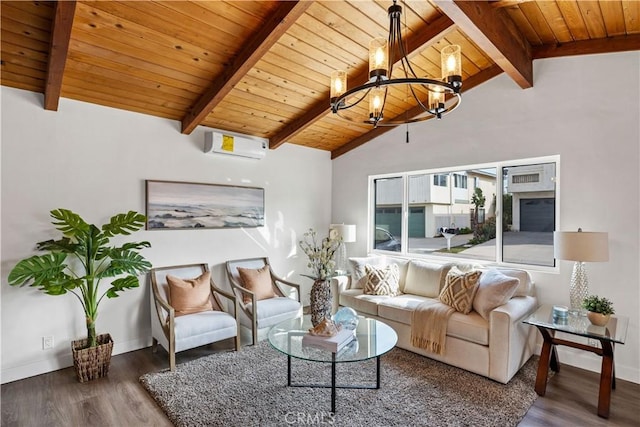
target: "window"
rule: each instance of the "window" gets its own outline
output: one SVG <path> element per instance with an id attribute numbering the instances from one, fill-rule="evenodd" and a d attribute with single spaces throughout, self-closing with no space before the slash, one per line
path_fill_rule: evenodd
<path id="1" fill-rule="evenodd" d="M 447 186 L 447 175 L 439 174 L 434 174 L 433 177 L 433 182 L 434 186 L 438 186 L 445 187 Z"/>
<path id="2" fill-rule="evenodd" d="M 540 176 L 540 175 L 536 173 L 537 174 L 529 174 L 513 175 L 512 178 L 512 183 L 516 184 L 519 183 L 528 183 L 539 182 Z"/>
<path id="3" fill-rule="evenodd" d="M 383 178 L 374 180 L 375 208 L 374 221 L 375 227 L 373 231 L 374 239 L 374 249 L 392 251 L 396 252 L 401 251 L 402 219 L 403 193 L 403 177 L 393 177 L 391 178 Z"/>
<path id="4" fill-rule="evenodd" d="M 454 178 L 454 184 L 455 188 L 462 188 L 466 189 L 467 187 L 467 176 L 465 175 L 457 174 L 453 174 Z"/>
<path id="5" fill-rule="evenodd" d="M 371 232 L 373 250 L 392 251 L 413 256 L 438 257 L 554 267 L 553 244 L 553 232 L 556 226 L 557 205 L 555 184 L 558 156 L 547 158 L 462 167 L 451 170 L 434 170 L 407 172 L 391 177 L 370 177 L 373 204 L 371 212 L 374 228 Z M 441 233 L 446 228 L 455 230 L 455 235 Z M 474 185 L 468 189 L 468 180 Z"/>
<path id="6" fill-rule="evenodd" d="M 553 245 L 553 233 L 556 223 L 556 198 L 555 191 L 556 163 L 524 164 L 502 168 L 502 179 L 504 188 L 503 199 L 503 221 L 502 258 L 504 262 L 539 265 L 554 266 Z"/>

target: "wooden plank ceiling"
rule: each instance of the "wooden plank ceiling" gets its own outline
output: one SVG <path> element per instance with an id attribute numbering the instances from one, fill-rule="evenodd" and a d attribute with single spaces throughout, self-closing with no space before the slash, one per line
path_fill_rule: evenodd
<path id="1" fill-rule="evenodd" d="M 329 76 L 334 69 L 347 69 L 350 87 L 367 81 L 367 46 L 372 37 L 387 37 L 388 29 L 387 9 L 391 1 L 345 1 L 83 1 L 79 2 L 11 1 L 1 2 L 1 84 L 45 94 L 43 108 L 57 110 L 59 96 L 181 121 L 183 133 L 189 133 L 199 125 L 269 138 L 272 150 L 286 142 L 331 151 L 334 158 L 389 130 L 339 118 L 329 112 Z M 505 71 L 522 89 L 533 87 L 532 61 L 539 58 L 611 52 L 640 49 L 640 1 L 492 1 L 402 0 L 404 35 L 413 66 L 420 76 L 440 77 L 440 49 L 448 44 L 460 44 L 463 54 L 463 92 Z M 421 110 L 401 91 L 389 93 L 384 116 L 416 116 Z M 444 120 L 456 120 L 454 112 Z"/>

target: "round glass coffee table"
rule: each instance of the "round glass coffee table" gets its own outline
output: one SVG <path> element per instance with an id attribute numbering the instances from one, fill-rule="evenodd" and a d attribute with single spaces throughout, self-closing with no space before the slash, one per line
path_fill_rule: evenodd
<path id="1" fill-rule="evenodd" d="M 303 344 L 303 338 L 312 327 L 309 315 L 300 318 L 286 320 L 276 325 L 269 331 L 268 338 L 270 345 L 287 356 L 287 385 L 291 387 L 314 387 L 331 388 L 331 412 L 335 413 L 336 388 L 364 389 L 380 389 L 380 357 L 391 350 L 397 342 L 397 334 L 391 327 L 378 320 L 360 317 L 354 340 L 336 353 L 329 350 Z M 336 364 L 340 363 L 363 361 L 376 358 L 376 385 L 336 385 Z M 291 377 L 292 369 L 292 358 L 300 359 L 315 362 L 331 364 L 331 385 L 292 383 Z"/>

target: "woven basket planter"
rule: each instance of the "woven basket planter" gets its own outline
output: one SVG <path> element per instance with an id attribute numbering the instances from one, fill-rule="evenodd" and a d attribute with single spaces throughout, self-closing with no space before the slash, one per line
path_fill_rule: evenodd
<path id="1" fill-rule="evenodd" d="M 85 339 L 72 341 L 72 351 L 75 371 L 79 382 L 84 382 L 103 377 L 108 374 L 113 346 L 113 342 L 111 338 L 110 334 L 102 334 L 97 336 L 97 341 L 98 345 L 95 347 L 85 348 L 88 344 L 88 339 Z"/>

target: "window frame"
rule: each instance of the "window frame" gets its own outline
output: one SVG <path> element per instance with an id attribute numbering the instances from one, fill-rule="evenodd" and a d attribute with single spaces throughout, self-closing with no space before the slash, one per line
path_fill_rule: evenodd
<path id="1" fill-rule="evenodd" d="M 433 174 L 434 178 L 434 180 L 433 185 L 436 186 L 441 187 L 445 187 L 445 188 L 449 186 L 447 180 L 448 182 L 448 176 L 444 174 Z M 444 178 L 444 185 L 441 185 L 441 179 L 439 178 Z M 436 181 L 436 177 L 438 178 Z"/>
<path id="2" fill-rule="evenodd" d="M 492 265 L 525 269 L 535 271 L 559 272 L 559 264 L 555 259 L 553 266 L 507 262 L 503 261 L 503 244 L 502 227 L 496 227 L 496 255 L 494 260 L 486 260 L 474 258 L 456 257 L 448 257 L 444 255 L 433 255 L 409 252 L 405 242 L 408 242 L 409 192 L 409 177 L 427 174 L 446 174 L 477 169 L 496 168 L 496 224 L 502 224 L 502 203 L 504 191 L 503 174 L 503 168 L 546 163 L 555 163 L 555 230 L 561 230 L 561 219 L 560 215 L 561 195 L 560 177 L 561 173 L 561 160 L 560 155 L 550 155 L 538 157 L 498 161 L 478 164 L 450 166 L 445 167 L 372 175 L 368 175 L 368 186 L 367 233 L 368 237 L 367 246 L 368 253 L 418 259 L 437 260 L 448 262 L 456 262 L 465 261 L 487 266 Z M 401 235 L 402 248 L 400 252 L 375 249 L 375 179 L 402 178 Z M 451 181 L 447 185 L 454 185 Z"/>
<path id="3" fill-rule="evenodd" d="M 465 175 L 458 173 L 453 173 L 452 175 L 454 179 L 453 178 L 454 184 L 454 188 L 464 189 L 468 189 L 468 177 L 465 173 Z M 457 184 L 459 183 L 460 185 Z"/>

